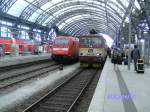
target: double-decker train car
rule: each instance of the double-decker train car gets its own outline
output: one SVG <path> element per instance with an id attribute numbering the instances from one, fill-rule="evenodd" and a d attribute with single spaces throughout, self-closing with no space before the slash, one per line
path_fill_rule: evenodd
<path id="1" fill-rule="evenodd" d="M 13 44 L 18 45 L 18 49 L 17 49 L 20 54 L 24 52 L 24 44 L 25 44 L 24 40 L 19 40 L 12 38 L 14 39 L 6 38 L 0 38 L 0 46 L 3 47 L 5 55 L 6 54 L 10 54 L 12 52 L 13 48 L 12 49 L 13 45 Z"/>
<path id="2" fill-rule="evenodd" d="M 6 38 L 6 37 L 4 38 L 0 37 L 0 47 L 2 47 L 4 55 L 5 54 L 11 54 L 11 53 L 14 49 L 17 50 L 18 53 L 21 54 L 27 53 L 27 52 L 31 54 L 31 52 L 32 54 L 35 48 L 40 46 L 42 48 L 42 52 L 46 53 L 50 53 L 52 48 L 52 45 L 46 44 L 41 45 L 37 45 L 37 43 L 30 40 L 17 39 L 13 38 Z"/>
<path id="3" fill-rule="evenodd" d="M 80 36 L 79 39 L 79 56 L 80 66 L 82 67 L 86 67 L 90 66 L 95 67 L 101 67 L 104 63 L 107 55 L 106 46 L 106 42 L 104 38 L 100 35 L 92 34 L 85 36 Z"/>
<path id="4" fill-rule="evenodd" d="M 74 61 L 78 59 L 79 45 L 79 39 L 75 38 L 71 36 L 59 36 L 55 38 L 52 48 L 52 58 L 57 61 L 62 62 L 70 62 Z"/>
<path id="5" fill-rule="evenodd" d="M 3 48 L 4 54 L 11 54 L 11 53 L 14 48 L 19 52 L 17 53 L 22 54 L 27 51 L 29 52 L 33 52 L 32 51 L 34 44 L 33 43 L 29 43 L 29 41 L 27 44 L 26 40 L 11 38 L 13 39 L 9 38 L 0 38 L 0 46 Z"/>

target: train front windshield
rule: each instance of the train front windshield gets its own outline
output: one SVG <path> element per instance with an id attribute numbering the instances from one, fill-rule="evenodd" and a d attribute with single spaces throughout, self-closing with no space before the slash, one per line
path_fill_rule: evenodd
<path id="1" fill-rule="evenodd" d="M 54 42 L 55 45 L 68 45 L 69 41 L 67 39 L 63 38 L 58 38 L 60 39 L 56 39 Z"/>
<path id="2" fill-rule="evenodd" d="M 79 43 L 80 41 L 80 45 L 88 45 L 97 46 L 102 45 L 103 42 L 102 42 L 100 38 L 80 38 Z"/>

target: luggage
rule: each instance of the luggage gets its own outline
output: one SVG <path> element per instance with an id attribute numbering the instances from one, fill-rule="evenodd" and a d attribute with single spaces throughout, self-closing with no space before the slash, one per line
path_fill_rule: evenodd
<path id="1" fill-rule="evenodd" d="M 111 62 L 115 64 L 119 63 L 118 62 L 118 54 L 116 50 L 114 50 L 111 58 Z"/>
<path id="2" fill-rule="evenodd" d="M 142 59 L 138 59 L 137 62 L 137 72 L 140 73 L 144 73 L 144 60 Z"/>
<path id="3" fill-rule="evenodd" d="M 118 62 L 119 65 L 122 65 L 122 61 L 120 59 Z"/>
<path id="4" fill-rule="evenodd" d="M 124 59 L 124 65 L 128 65 L 128 59 Z"/>
<path id="5" fill-rule="evenodd" d="M 117 61 L 118 59 L 118 64 L 121 65 L 122 65 L 122 57 L 121 53 L 118 54 L 118 58 Z"/>

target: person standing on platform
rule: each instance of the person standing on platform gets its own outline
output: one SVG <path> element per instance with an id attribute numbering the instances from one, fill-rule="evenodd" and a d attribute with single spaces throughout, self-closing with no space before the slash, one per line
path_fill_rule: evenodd
<path id="1" fill-rule="evenodd" d="M 111 57 L 111 50 L 108 46 L 107 51 L 107 57 L 108 55 L 110 59 Z"/>
<path id="2" fill-rule="evenodd" d="M 111 61 L 114 65 L 114 69 L 116 69 L 116 64 L 118 64 L 118 52 L 117 48 L 114 48 L 112 52 Z"/>
<path id="3" fill-rule="evenodd" d="M 131 57 L 134 61 L 134 70 L 137 71 L 137 60 L 140 59 L 140 53 L 138 47 L 137 49 L 137 45 L 134 45 L 134 49 L 131 51 Z"/>
<path id="4" fill-rule="evenodd" d="M 129 50 L 128 46 L 125 50 L 125 59 L 128 59 L 128 54 Z"/>

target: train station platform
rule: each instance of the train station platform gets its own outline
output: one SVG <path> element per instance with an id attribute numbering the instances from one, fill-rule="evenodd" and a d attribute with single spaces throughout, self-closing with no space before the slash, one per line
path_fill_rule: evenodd
<path id="1" fill-rule="evenodd" d="M 32 62 L 40 60 L 50 59 L 51 55 L 52 54 L 45 53 L 43 54 L 37 55 L 33 55 L 19 56 L 15 56 L 11 57 L 11 56 L 0 57 L 0 67 L 2 67 L 14 65 L 21 64 L 25 63 Z"/>
<path id="2" fill-rule="evenodd" d="M 145 73 L 137 73 L 134 71 L 134 67 L 132 62 L 131 64 L 131 68 L 129 71 L 127 65 L 118 65 L 115 70 L 114 67 L 110 59 L 107 59 L 100 78 L 98 83 L 94 94 L 89 108 L 88 111 L 89 112 L 149 112 L 150 108 L 150 101 L 149 99 L 150 91 L 149 87 L 150 83 L 150 67 L 145 66 Z"/>

